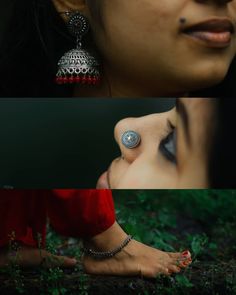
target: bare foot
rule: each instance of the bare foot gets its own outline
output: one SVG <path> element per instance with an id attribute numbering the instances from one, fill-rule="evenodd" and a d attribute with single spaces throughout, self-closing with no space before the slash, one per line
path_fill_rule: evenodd
<path id="1" fill-rule="evenodd" d="M 180 253 L 174 253 L 164 252 L 146 245 L 134 240 L 131 240 L 128 245 L 124 248 L 112 258 L 102 260 L 98 260 L 86 255 L 83 258 L 84 267 L 86 272 L 91 274 L 106 275 L 137 276 L 153 278 L 161 274 L 168 275 L 180 272 L 182 267 L 183 268 L 187 267 L 191 262 L 191 254 L 187 251 Z M 22 246 L 16 251 L 11 251 L 1 248 L 0 251 L 0 268 L 8 265 L 11 263 L 15 263 L 22 267 L 31 267 L 42 266 L 48 268 L 59 267 L 72 268 L 76 266 L 77 260 L 69 257 L 53 255 L 45 250 L 39 250 L 39 249 L 27 246 Z M 88 245 L 97 251 L 108 251 L 115 248 L 123 242 L 127 235 L 116 222 L 114 225 L 104 232 L 87 241 Z"/>
<path id="2" fill-rule="evenodd" d="M 114 275 L 138 276 L 150 278 L 154 278 L 161 274 L 170 275 L 173 273 L 179 273 L 181 269 L 187 267 L 191 262 L 191 255 L 187 250 L 182 253 L 174 253 L 164 252 L 146 245 L 132 239 L 131 241 L 122 251 L 118 253 L 112 258 L 99 260 L 87 255 L 84 255 L 83 260 L 84 267 L 86 272 L 91 274 Z M 96 237 L 91 244 L 94 250 L 97 246 L 98 251 L 106 251 L 116 248 L 108 246 L 112 239 L 116 241 L 116 246 L 121 244 L 123 242 L 117 243 L 118 236 L 122 237 L 120 241 L 123 241 L 126 235 L 125 234 L 118 224 L 115 224 L 106 232 L 107 236 L 103 233 Z M 110 236 L 109 240 L 106 239 Z M 104 247 L 101 247 L 103 243 Z"/>
<path id="3" fill-rule="evenodd" d="M 74 268 L 77 262 L 76 259 L 71 258 L 63 256 L 57 256 L 50 253 L 45 250 L 39 250 L 39 249 L 27 246 L 22 246 L 16 251 L 10 251 L 7 249 L 0 249 L 0 268 L 8 265 L 11 263 L 15 263 L 20 266 L 24 268 L 28 268 L 32 267 L 41 266 L 48 268 L 61 266 L 67 268 Z"/>

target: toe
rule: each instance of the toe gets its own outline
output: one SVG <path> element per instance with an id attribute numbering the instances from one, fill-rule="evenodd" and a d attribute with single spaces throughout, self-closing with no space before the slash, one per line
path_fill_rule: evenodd
<path id="1" fill-rule="evenodd" d="M 186 250 L 187 251 L 184 251 L 180 253 L 172 253 L 168 252 L 169 255 L 172 259 L 173 264 L 174 264 L 178 267 L 184 268 L 188 266 L 192 261 L 191 257 L 191 253 L 190 252 Z"/>
<path id="2" fill-rule="evenodd" d="M 181 255 L 181 253 L 177 252 L 178 253 L 174 252 L 167 252 L 167 253 L 170 257 L 170 258 L 174 259 L 178 259 Z"/>
<path id="3" fill-rule="evenodd" d="M 191 259 L 187 259 L 185 260 L 180 262 L 180 267 L 185 268 L 189 266 L 192 262 L 192 260 Z"/>
<path id="4" fill-rule="evenodd" d="M 171 274 L 171 272 L 169 268 L 164 268 L 164 266 L 161 270 L 161 274 L 162 274 L 166 276 L 170 276 Z"/>
<path id="5" fill-rule="evenodd" d="M 168 267 L 169 271 L 169 272 L 173 273 L 177 273 L 181 272 L 181 268 L 175 265 L 171 265 Z"/>
<path id="6" fill-rule="evenodd" d="M 64 257 L 60 257 L 60 258 L 62 261 L 62 267 L 67 268 L 74 268 L 76 266 L 77 262 L 77 260 L 76 259 L 63 256 Z M 59 258 L 58 256 L 57 258 Z"/>

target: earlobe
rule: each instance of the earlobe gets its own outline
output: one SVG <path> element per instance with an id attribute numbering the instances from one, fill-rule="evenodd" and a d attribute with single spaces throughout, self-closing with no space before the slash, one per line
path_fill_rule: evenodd
<path id="1" fill-rule="evenodd" d="M 87 7 L 86 0 L 52 0 L 53 3 L 56 9 L 60 14 L 60 12 L 71 11 L 79 11 L 83 13 L 83 12 L 87 11 Z"/>

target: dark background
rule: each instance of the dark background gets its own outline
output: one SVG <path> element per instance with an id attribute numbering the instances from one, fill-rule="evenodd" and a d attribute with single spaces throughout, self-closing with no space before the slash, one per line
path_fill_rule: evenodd
<path id="1" fill-rule="evenodd" d="M 0 99 L 0 136 L 1 140 L 0 147 L 0 187 L 29 188 L 94 188 L 99 175 L 106 170 L 112 159 L 120 155 L 119 150 L 113 137 L 113 130 L 115 125 L 120 119 L 131 116 L 139 116 L 167 110 L 173 106 L 175 100 L 170 98 L 144 99 L 93 99 L 89 98 L 83 99 L 76 99 L 72 98 L 64 99 L 18 99 Z"/>

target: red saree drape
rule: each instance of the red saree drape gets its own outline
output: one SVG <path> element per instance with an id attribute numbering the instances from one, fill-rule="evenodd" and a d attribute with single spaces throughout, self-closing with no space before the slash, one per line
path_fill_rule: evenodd
<path id="1" fill-rule="evenodd" d="M 38 246 L 38 234 L 41 234 L 43 246 L 45 242 L 46 228 L 47 217 L 52 226 L 58 233 L 66 236 L 79 237 L 91 237 L 104 231 L 110 227 L 114 223 L 115 219 L 114 207 L 111 190 L 77 190 L 73 189 L 67 190 L 57 189 L 59 190 L 0 190 L 0 246 L 8 245 L 10 236 L 15 235 L 14 239 L 22 242 L 27 245 L 34 246 Z"/>

